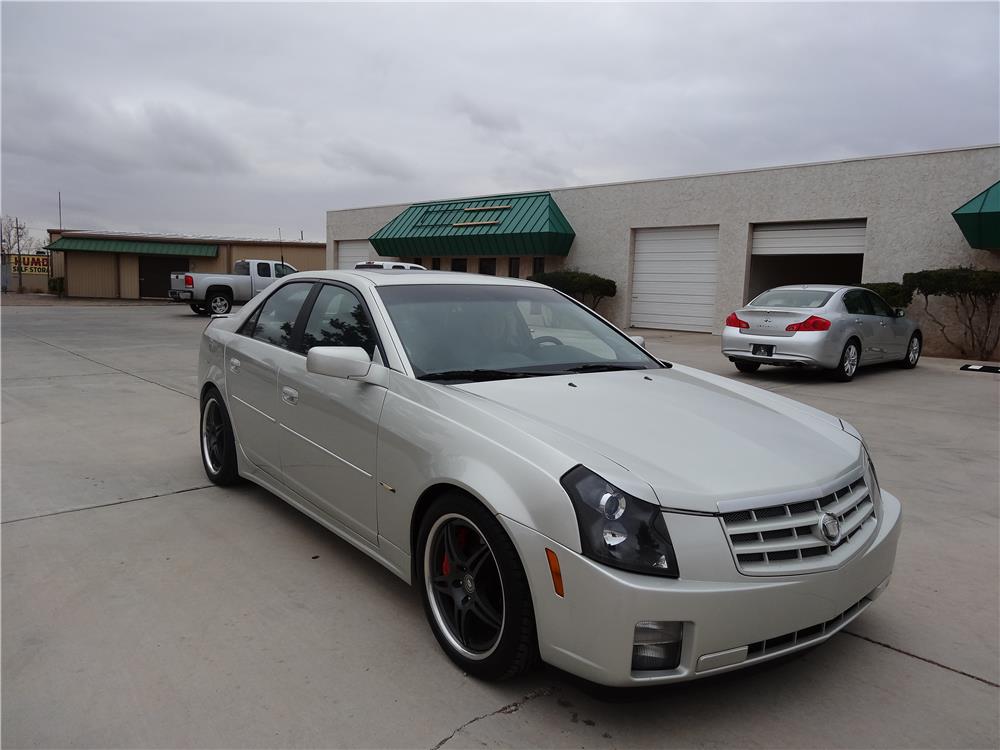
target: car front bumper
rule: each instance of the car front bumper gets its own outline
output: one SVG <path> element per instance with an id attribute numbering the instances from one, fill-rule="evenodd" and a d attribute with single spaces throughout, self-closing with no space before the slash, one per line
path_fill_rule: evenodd
<path id="1" fill-rule="evenodd" d="M 675 546 L 681 578 L 673 579 L 635 574 L 601 565 L 502 515 L 500 519 L 519 550 L 531 587 L 542 660 L 591 681 L 611 686 L 631 686 L 687 680 L 756 664 L 827 640 L 857 616 L 886 589 L 892 571 L 900 531 L 901 509 L 898 499 L 882 489 L 882 516 L 872 543 L 839 569 L 802 575 L 774 577 L 741 575 L 737 570 L 718 517 L 667 513 L 667 521 Z M 635 623 L 652 620 L 684 623 L 679 666 L 672 670 L 632 672 L 631 663 Z M 565 596 L 555 594 L 545 549 L 556 552 L 561 570 Z"/>
<path id="2" fill-rule="evenodd" d="M 722 354 L 729 358 L 775 365 L 833 368 L 838 365 L 843 349 L 828 331 L 819 332 L 807 331 L 796 332 L 790 336 L 775 336 L 744 334 L 737 327 L 725 326 L 722 335 Z M 752 354 L 754 345 L 773 346 L 773 354 L 769 356 L 756 355 Z"/>

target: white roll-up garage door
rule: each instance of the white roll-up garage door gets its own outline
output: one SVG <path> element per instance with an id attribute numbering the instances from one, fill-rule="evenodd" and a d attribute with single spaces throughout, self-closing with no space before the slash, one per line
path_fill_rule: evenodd
<path id="1" fill-rule="evenodd" d="M 716 285 L 718 261 L 718 227 L 696 227 L 641 229 L 635 231 L 635 239 L 632 286 L 631 325 L 636 327 L 711 332 L 716 321 Z"/>
<path id="2" fill-rule="evenodd" d="M 337 268 L 342 270 L 347 269 L 353 269 L 356 263 L 366 261 L 375 255 L 372 245 L 366 240 L 338 241 L 339 257 Z"/>
<path id="3" fill-rule="evenodd" d="M 753 226 L 752 255 L 800 255 L 863 254 L 865 249 L 866 222 L 862 220 L 836 222 L 816 223 L 764 224 Z"/>

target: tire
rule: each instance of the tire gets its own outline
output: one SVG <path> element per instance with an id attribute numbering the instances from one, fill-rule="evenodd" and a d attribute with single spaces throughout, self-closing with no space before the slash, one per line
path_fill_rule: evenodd
<path id="1" fill-rule="evenodd" d="M 846 343 L 839 362 L 837 366 L 832 372 L 833 379 L 840 382 L 848 382 L 853 380 L 858 368 L 860 360 L 860 345 L 857 339 L 852 338 Z"/>
<path id="2" fill-rule="evenodd" d="M 447 656 L 462 670 L 477 678 L 493 681 L 511 678 L 533 666 L 538 657 L 537 638 L 529 585 L 515 547 L 497 520 L 481 504 L 457 489 L 436 499 L 423 517 L 418 534 L 415 578 L 432 631 Z"/>
<path id="3" fill-rule="evenodd" d="M 194 313 L 200 316 L 208 316 L 208 309 L 201 305 L 193 304 L 188 305 Z"/>
<path id="4" fill-rule="evenodd" d="M 217 315 L 228 314 L 232 309 L 232 297 L 228 292 L 222 291 L 212 291 L 207 295 L 206 302 L 206 307 L 208 312 L 213 315 Z"/>
<path id="5" fill-rule="evenodd" d="M 911 337 L 908 343 L 905 355 L 897 364 L 903 369 L 912 369 L 916 367 L 922 352 L 922 340 L 918 333 L 914 333 Z"/>
<path id="6" fill-rule="evenodd" d="M 200 451 L 204 469 L 210 481 L 217 485 L 224 486 L 235 484 L 240 480 L 238 472 L 235 439 L 231 423 L 220 393 L 214 388 L 209 388 L 202 397 L 199 424 Z"/>
<path id="7" fill-rule="evenodd" d="M 733 362 L 739 372 L 744 373 L 753 373 L 759 370 L 761 363 L 747 360 L 740 360 L 738 359 Z"/>

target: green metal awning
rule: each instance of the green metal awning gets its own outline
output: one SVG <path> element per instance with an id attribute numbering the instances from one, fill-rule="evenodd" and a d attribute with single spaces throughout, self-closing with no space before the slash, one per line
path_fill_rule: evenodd
<path id="1" fill-rule="evenodd" d="M 971 247 L 979 249 L 1000 250 L 1000 180 L 951 213 L 954 219 L 962 231 Z"/>
<path id="2" fill-rule="evenodd" d="M 70 237 L 62 237 L 47 246 L 48 250 L 120 253 L 127 253 L 151 255 L 216 257 L 218 253 L 218 246 L 213 244 L 157 242 L 96 238 Z"/>
<path id="3" fill-rule="evenodd" d="M 459 256 L 566 256 L 576 234 L 549 193 L 540 192 L 441 202 L 415 204 L 373 234 L 369 240 L 380 256 L 393 257 Z"/>

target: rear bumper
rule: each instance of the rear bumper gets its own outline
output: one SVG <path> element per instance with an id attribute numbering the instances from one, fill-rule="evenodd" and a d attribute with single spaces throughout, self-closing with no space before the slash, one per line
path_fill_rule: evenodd
<path id="1" fill-rule="evenodd" d="M 723 329 L 722 338 L 722 353 L 731 360 L 737 359 L 775 365 L 833 368 L 838 365 L 842 351 L 829 332 L 797 332 L 790 336 L 778 336 L 752 335 L 740 333 L 740 329 L 728 326 Z M 773 355 L 769 356 L 753 355 L 752 350 L 754 344 L 773 346 Z"/>
<path id="2" fill-rule="evenodd" d="M 500 518 L 519 551 L 530 582 L 537 624 L 540 654 L 546 662 L 594 682 L 614 686 L 632 686 L 688 680 L 745 667 L 809 647 L 829 639 L 868 607 L 886 589 L 894 563 L 901 522 L 900 501 L 883 489 L 881 523 L 869 546 L 837 570 L 795 576 L 757 577 L 737 573 L 718 518 L 668 514 L 668 526 L 691 532 L 698 523 L 697 539 L 688 544 L 674 537 L 681 577 L 675 580 L 629 573 L 600 565 L 507 518 Z M 631 659 L 635 624 L 645 620 L 682 622 L 683 632 L 680 661 L 676 669 L 650 672 L 632 672 Z M 557 553 L 566 596 L 555 595 L 546 559 L 546 547 Z"/>
<path id="3" fill-rule="evenodd" d="M 193 302 L 193 291 L 185 290 L 178 290 L 170 289 L 168 294 L 171 301 L 189 303 Z"/>

